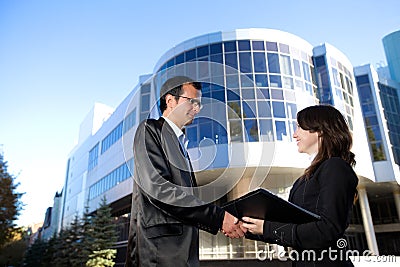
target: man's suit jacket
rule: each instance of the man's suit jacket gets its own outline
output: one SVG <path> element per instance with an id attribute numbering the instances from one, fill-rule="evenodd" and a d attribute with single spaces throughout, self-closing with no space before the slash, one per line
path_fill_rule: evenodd
<path id="1" fill-rule="evenodd" d="M 167 122 L 162 117 L 158 120 L 148 119 L 139 125 L 135 135 L 134 144 L 134 158 L 135 168 L 130 231 L 126 266 L 199 266 L 199 251 L 198 232 L 199 228 L 214 234 L 221 228 L 224 216 L 224 211 L 215 205 L 203 202 L 193 194 L 193 186 L 196 186 L 196 180 L 192 171 L 190 161 L 186 158 L 176 135 Z"/>
<path id="2" fill-rule="evenodd" d="M 291 224 L 265 221 L 262 240 L 293 248 L 301 254 L 303 250 L 312 250 L 316 252 L 317 257 L 320 257 L 323 250 L 326 250 L 323 259 L 318 261 L 302 261 L 296 262 L 295 266 L 352 266 L 351 262 L 347 261 L 331 261 L 327 252 L 329 248 L 339 251 L 335 254 L 340 259 L 340 250 L 345 253 L 345 247 L 338 247 L 337 243 L 338 239 L 343 238 L 345 230 L 348 226 L 357 185 L 358 179 L 354 171 L 350 165 L 339 157 L 334 157 L 325 161 L 321 164 L 310 178 L 306 179 L 302 177 L 295 181 L 289 196 L 289 201 L 321 216 L 321 220 L 304 224 Z"/>

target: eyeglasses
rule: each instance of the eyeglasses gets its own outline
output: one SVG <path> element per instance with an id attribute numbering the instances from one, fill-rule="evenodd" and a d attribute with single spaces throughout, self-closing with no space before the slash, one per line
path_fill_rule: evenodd
<path id="1" fill-rule="evenodd" d="M 202 105 L 200 100 L 195 98 L 191 98 L 179 95 L 180 96 L 174 95 L 177 97 L 179 97 L 187 99 L 189 103 L 190 102 L 193 106 L 193 107 L 198 108 L 200 111 L 203 107 L 203 105 Z"/>

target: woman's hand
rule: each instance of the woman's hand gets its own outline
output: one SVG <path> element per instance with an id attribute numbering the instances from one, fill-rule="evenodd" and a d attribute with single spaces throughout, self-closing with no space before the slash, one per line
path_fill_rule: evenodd
<path id="1" fill-rule="evenodd" d="M 263 230 L 264 220 L 256 219 L 248 217 L 242 217 L 242 221 L 245 222 L 241 225 L 245 228 L 251 233 L 254 234 L 262 235 L 263 234 Z"/>

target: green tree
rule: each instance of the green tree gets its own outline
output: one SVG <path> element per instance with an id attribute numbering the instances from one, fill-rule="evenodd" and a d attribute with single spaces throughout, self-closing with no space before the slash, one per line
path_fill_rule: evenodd
<path id="1" fill-rule="evenodd" d="M 87 264 L 93 264 L 89 266 L 113 266 L 111 265 L 106 265 L 115 257 L 116 251 L 112 249 L 116 242 L 118 237 L 118 235 L 111 212 L 111 207 L 107 203 L 105 195 L 102 199 L 98 209 L 97 210 L 95 216 L 93 216 L 93 228 L 90 235 L 91 243 L 92 245 L 91 250 L 90 259 Z M 100 264 L 100 259 L 104 259 L 103 265 L 92 265 L 95 264 Z"/>
<path id="2" fill-rule="evenodd" d="M 113 260 L 115 258 L 116 250 L 114 249 L 104 249 L 106 250 L 94 251 L 90 256 L 90 258 L 86 264 L 87 267 L 104 267 L 111 266 L 111 267 L 115 264 Z"/>
<path id="3" fill-rule="evenodd" d="M 25 251 L 27 250 L 28 242 L 25 237 L 21 239 L 15 240 L 10 242 L 6 245 L 4 247 L 0 253 L 0 266 L 21 266 L 24 256 Z"/>
<path id="4" fill-rule="evenodd" d="M 15 184 L 15 178 L 7 172 L 7 162 L 5 162 L 2 154 L 0 152 L 0 250 L 17 235 L 21 231 L 16 226 L 14 222 L 17 218 L 22 208 L 22 202 L 20 201 L 21 193 L 17 193 L 16 190 L 19 184 Z"/>
<path id="5" fill-rule="evenodd" d="M 93 231 L 94 231 L 92 221 L 92 216 L 90 215 L 88 206 L 86 206 L 81 220 L 82 234 L 81 242 L 82 246 L 79 257 L 83 260 L 81 261 L 85 263 L 88 261 L 90 255 L 92 254 L 94 246 Z"/>
<path id="6" fill-rule="evenodd" d="M 45 253 L 47 248 L 47 242 L 44 241 L 39 238 L 35 240 L 35 241 L 28 249 L 26 252 L 24 259 L 24 266 L 29 267 L 42 267 L 42 257 Z"/>
<path id="7" fill-rule="evenodd" d="M 70 227 L 61 230 L 57 239 L 54 245 L 54 251 L 55 249 L 54 258 L 54 266 L 59 267 L 70 267 L 72 266 L 71 261 L 72 256 L 70 256 L 74 254 L 71 254 L 73 250 L 72 247 L 71 232 L 72 232 Z"/>
<path id="8" fill-rule="evenodd" d="M 86 263 L 88 259 L 88 258 L 86 254 L 81 252 L 85 252 L 84 243 L 83 245 L 84 236 L 84 232 L 82 222 L 80 218 L 76 215 L 73 222 L 71 224 L 70 228 L 70 232 L 71 248 L 70 249 L 72 254 L 70 255 L 76 255 L 73 257 L 71 257 L 71 266 L 85 266 Z"/>
<path id="9" fill-rule="evenodd" d="M 57 243 L 58 238 L 57 233 L 54 233 L 52 237 L 46 242 L 46 249 L 42 257 L 42 266 L 45 267 L 53 267 L 54 265 L 54 256 L 56 252 L 55 248 L 55 244 Z"/>
<path id="10" fill-rule="evenodd" d="M 98 251 L 112 248 L 117 240 L 117 236 L 116 225 L 114 224 L 114 220 L 111 213 L 111 207 L 107 203 L 105 195 L 102 199 L 100 204 L 93 219 L 93 231 L 91 235 L 93 239 L 94 246 L 92 251 Z"/>

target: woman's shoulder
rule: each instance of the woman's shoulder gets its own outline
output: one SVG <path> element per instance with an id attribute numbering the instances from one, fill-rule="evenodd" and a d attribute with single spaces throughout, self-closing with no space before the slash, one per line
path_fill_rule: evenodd
<path id="1" fill-rule="evenodd" d="M 352 168 L 350 164 L 343 159 L 339 157 L 332 157 L 322 162 L 321 166 L 326 165 L 340 166 Z"/>
<path id="2" fill-rule="evenodd" d="M 353 168 L 348 162 L 343 159 L 339 157 L 332 157 L 322 162 L 320 166 L 316 172 L 329 172 L 333 174 L 338 174 L 334 176 L 343 177 L 344 179 L 344 173 L 346 177 L 351 176 L 355 179 L 352 180 L 358 181 L 357 175 L 356 174 Z"/>
<path id="3" fill-rule="evenodd" d="M 335 170 L 339 172 L 341 171 L 345 171 L 354 172 L 354 171 L 351 165 L 343 159 L 339 157 L 332 157 L 328 159 L 327 159 L 320 164 L 320 165 L 316 172 L 318 172 L 318 169 L 320 170 L 327 169 L 331 170 Z"/>

